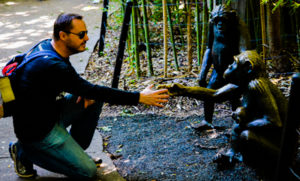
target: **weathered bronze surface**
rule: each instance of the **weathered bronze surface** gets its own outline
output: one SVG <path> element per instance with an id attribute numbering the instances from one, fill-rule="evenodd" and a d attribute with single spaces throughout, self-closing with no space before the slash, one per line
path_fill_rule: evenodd
<path id="1" fill-rule="evenodd" d="M 236 123 L 233 127 L 231 137 L 231 149 L 225 153 L 217 155 L 215 161 L 220 163 L 226 161 L 232 162 L 236 159 L 241 161 L 242 157 L 238 153 L 255 155 L 259 155 L 263 153 L 276 158 L 279 153 L 279 147 L 283 122 L 286 118 L 287 108 L 287 101 L 279 89 L 268 79 L 265 68 L 265 65 L 256 51 L 252 50 L 253 51 L 246 51 L 234 57 L 235 61 L 225 70 L 224 77 L 228 84 L 216 90 L 202 87 L 187 87 L 179 84 L 165 85 L 168 89 L 171 96 L 186 96 L 191 97 L 208 102 L 220 102 L 241 97 L 241 103 L 237 109 L 233 112 L 233 119 L 235 119 Z"/>
<path id="2" fill-rule="evenodd" d="M 208 46 L 204 55 L 199 76 L 199 84 L 201 87 L 205 87 L 213 89 L 219 88 L 223 86 L 227 83 L 223 76 L 224 72 L 229 65 L 233 62 L 233 56 L 238 54 L 244 50 L 249 49 L 249 35 L 244 23 L 240 20 L 235 11 L 226 5 L 219 5 L 211 12 L 211 16 L 209 24 L 209 29 Z M 204 104 L 205 119 L 198 127 L 198 129 L 204 129 L 214 127 L 211 125 L 213 116 L 214 108 L 214 101 L 205 101 Z M 214 68 L 212 73 L 208 85 L 206 81 L 208 72 L 212 65 Z M 232 99 L 231 102 L 234 110 L 238 103 L 238 99 Z"/>

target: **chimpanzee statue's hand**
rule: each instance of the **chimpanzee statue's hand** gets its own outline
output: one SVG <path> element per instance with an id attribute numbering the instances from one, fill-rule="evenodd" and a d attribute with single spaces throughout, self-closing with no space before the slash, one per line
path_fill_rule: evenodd
<path id="1" fill-rule="evenodd" d="M 176 84 L 172 84 L 160 85 L 159 84 L 158 89 L 164 88 L 168 89 L 168 92 L 170 96 L 179 96 L 183 95 L 185 91 L 184 92 L 185 86 L 180 84 L 174 83 Z"/>

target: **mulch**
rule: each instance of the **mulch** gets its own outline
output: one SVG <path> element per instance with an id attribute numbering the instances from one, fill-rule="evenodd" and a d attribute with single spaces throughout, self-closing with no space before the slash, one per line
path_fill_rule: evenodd
<path id="1" fill-rule="evenodd" d="M 216 163 L 212 163 L 214 155 L 221 149 L 229 148 L 229 134 L 231 129 L 232 121 L 230 114 L 221 118 L 217 118 L 213 123 L 221 129 L 198 132 L 191 128 L 191 124 L 203 119 L 203 117 L 197 115 L 193 115 L 186 117 L 176 117 L 153 114 L 135 114 L 137 115 L 109 116 L 102 117 L 99 122 L 98 128 L 104 139 L 105 150 L 114 155 L 121 156 L 113 161 L 121 175 L 128 180 L 222 180 L 260 180 L 254 169 L 242 163 L 237 163 L 233 168 L 222 170 L 218 169 Z"/>

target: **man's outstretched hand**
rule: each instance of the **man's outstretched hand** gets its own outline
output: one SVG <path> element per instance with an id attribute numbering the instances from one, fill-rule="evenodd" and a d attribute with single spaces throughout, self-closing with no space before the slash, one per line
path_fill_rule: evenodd
<path id="1" fill-rule="evenodd" d="M 169 95 L 166 93 L 168 93 L 168 89 L 152 90 L 152 89 L 154 85 L 151 85 L 147 87 L 142 91 L 141 90 L 140 95 L 139 102 L 144 104 L 156 106 L 160 107 L 164 107 L 165 106 L 160 103 L 163 103 L 168 102 Z"/>

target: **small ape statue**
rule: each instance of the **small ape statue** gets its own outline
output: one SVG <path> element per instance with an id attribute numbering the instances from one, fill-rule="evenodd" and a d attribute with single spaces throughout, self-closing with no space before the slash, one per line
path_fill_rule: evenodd
<path id="1" fill-rule="evenodd" d="M 238 17 L 236 11 L 232 10 L 229 6 L 225 5 L 218 5 L 211 13 L 211 17 L 209 25 L 208 46 L 204 55 L 199 76 L 199 85 L 202 87 L 206 87 L 211 89 L 215 89 L 219 88 L 223 86 L 227 83 L 223 77 L 224 72 L 229 65 L 233 63 L 233 56 L 238 54 L 242 51 L 249 48 L 249 34 L 245 25 Z M 200 130 L 213 128 L 212 123 L 213 114 L 214 110 L 214 102 L 210 101 L 209 102 L 205 101 L 204 104 L 205 119 L 199 124 L 194 126 L 194 128 Z M 208 86 L 206 81 L 207 75 L 209 70 L 212 64 L 214 68 L 209 81 Z M 239 100 L 230 100 L 234 110 L 236 108 L 236 104 L 238 104 Z"/>
<path id="2" fill-rule="evenodd" d="M 234 57 L 234 62 L 225 70 L 224 77 L 228 84 L 216 90 L 200 87 L 188 87 L 178 84 L 165 85 L 159 86 L 168 88 L 170 96 L 186 96 L 210 102 L 220 102 L 235 98 L 241 97 L 241 104 L 233 113 L 233 117 L 236 121 L 236 125 L 233 126 L 231 137 L 231 148 L 226 153 L 220 154 L 215 158 L 215 162 L 227 160 L 227 161 L 231 162 L 235 159 L 242 161 L 242 157 L 236 155 L 246 155 L 250 153 L 252 156 L 264 152 L 275 157 L 279 155 L 279 145 L 281 137 L 281 132 L 287 111 L 287 101 L 281 92 L 268 78 L 265 69 L 265 65 L 256 51 L 252 50 L 250 51 L 246 51 Z"/>

